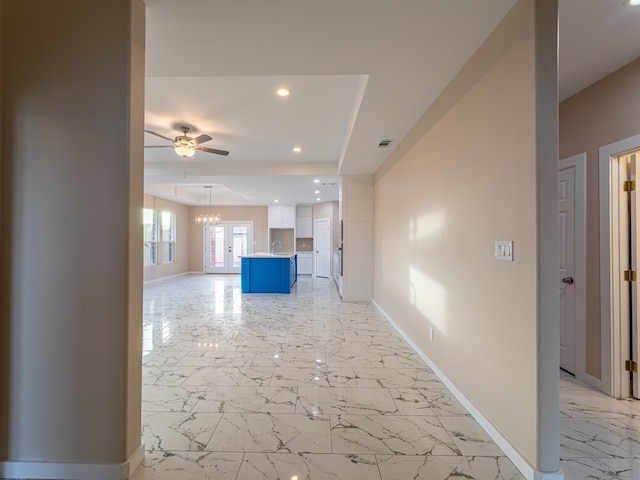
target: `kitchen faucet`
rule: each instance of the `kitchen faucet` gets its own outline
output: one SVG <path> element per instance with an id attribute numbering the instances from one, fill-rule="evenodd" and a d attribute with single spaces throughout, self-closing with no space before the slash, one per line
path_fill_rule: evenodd
<path id="1" fill-rule="evenodd" d="M 279 240 L 275 240 L 272 244 L 272 254 L 275 254 L 275 250 L 276 244 L 281 248 L 282 248 L 282 245 L 280 241 Z"/>

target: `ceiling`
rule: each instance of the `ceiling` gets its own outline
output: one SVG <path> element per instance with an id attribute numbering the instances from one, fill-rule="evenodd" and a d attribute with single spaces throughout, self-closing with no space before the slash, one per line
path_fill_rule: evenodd
<path id="1" fill-rule="evenodd" d="M 212 185 L 214 205 L 283 205 L 310 204 L 338 199 L 338 175 L 373 174 L 509 10 L 516 0 L 322 0 L 146 0 L 147 16 L 145 128 L 171 138 L 180 134 L 178 126 L 190 126 L 192 136 L 207 134 L 214 138 L 201 146 L 230 151 L 228 157 L 199 152 L 185 161 L 169 148 L 145 148 L 145 192 L 189 205 L 204 204 L 204 185 Z M 625 7 L 622 0 L 560 0 L 560 99 L 564 99 L 640 56 L 640 8 Z M 145 145 L 168 145 L 167 140 L 145 133 Z M 291 93 L 285 98 L 274 94 L 278 87 L 287 87 Z M 380 140 L 392 140 L 388 148 L 379 148 Z"/>

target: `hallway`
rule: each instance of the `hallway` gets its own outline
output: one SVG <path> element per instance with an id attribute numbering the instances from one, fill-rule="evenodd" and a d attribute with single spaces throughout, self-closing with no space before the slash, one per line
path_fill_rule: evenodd
<path id="1" fill-rule="evenodd" d="M 136 472 L 134 480 L 217 479 L 366 479 L 399 480 L 408 478 L 438 480 L 453 477 L 518 480 L 524 478 L 451 394 L 370 303 L 342 303 L 332 279 L 300 277 L 291 295 L 241 295 L 238 275 L 193 275 L 149 285 L 144 289 L 143 434 L 147 454 L 144 463 Z"/>

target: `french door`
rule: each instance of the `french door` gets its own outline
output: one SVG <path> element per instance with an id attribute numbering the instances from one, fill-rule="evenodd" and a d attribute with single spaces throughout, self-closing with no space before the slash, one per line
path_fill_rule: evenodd
<path id="1" fill-rule="evenodd" d="M 241 269 L 241 256 L 249 254 L 249 249 L 252 244 L 252 223 L 248 222 L 223 222 L 217 225 L 206 225 L 205 230 L 204 247 L 205 273 L 240 273 Z"/>

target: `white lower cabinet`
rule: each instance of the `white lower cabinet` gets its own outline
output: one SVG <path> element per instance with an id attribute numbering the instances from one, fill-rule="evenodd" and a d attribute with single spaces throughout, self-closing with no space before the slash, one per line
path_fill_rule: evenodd
<path id="1" fill-rule="evenodd" d="M 303 253 L 297 252 L 297 260 L 298 264 L 297 267 L 299 275 L 311 275 L 313 272 L 313 266 L 312 253 Z"/>

